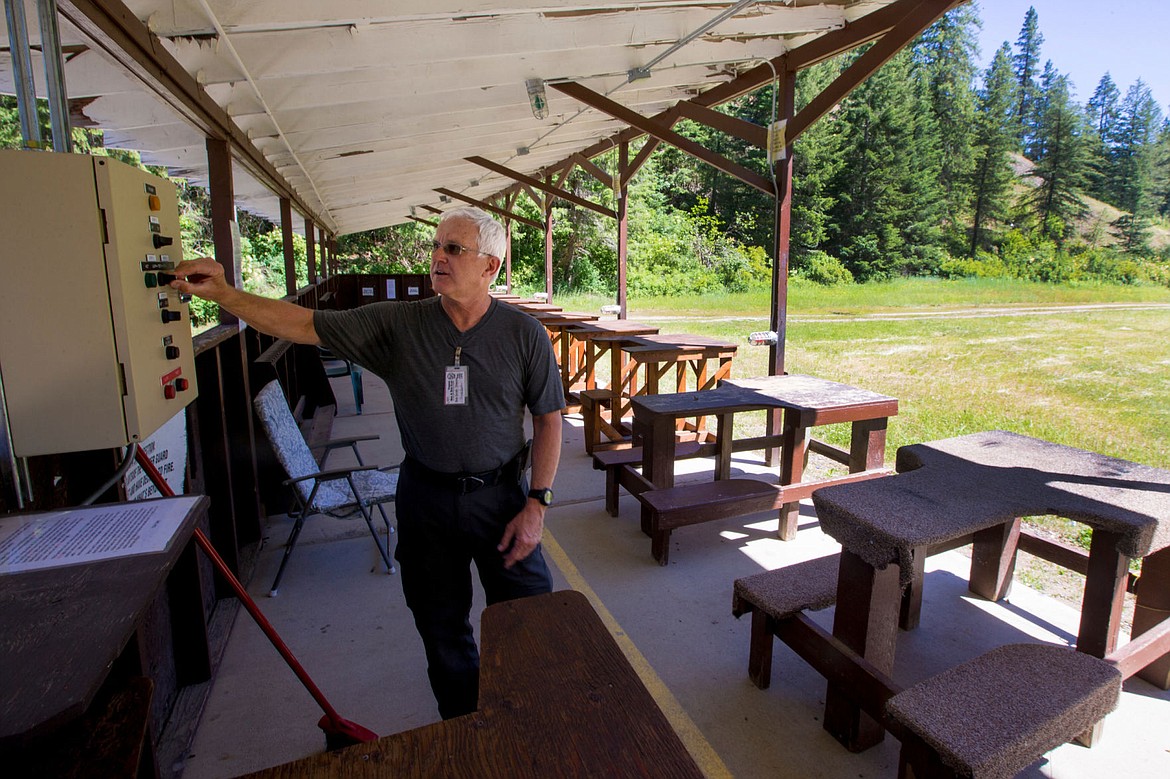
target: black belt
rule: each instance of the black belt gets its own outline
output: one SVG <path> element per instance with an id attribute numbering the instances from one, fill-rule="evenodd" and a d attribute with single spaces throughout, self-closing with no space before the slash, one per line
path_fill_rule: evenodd
<path id="1" fill-rule="evenodd" d="M 481 488 L 510 483 L 518 484 L 527 458 L 527 446 L 521 453 L 496 469 L 478 473 L 451 473 L 436 471 L 429 468 L 412 458 L 406 456 L 403 469 L 434 487 L 450 490 L 462 495 L 469 494 Z"/>

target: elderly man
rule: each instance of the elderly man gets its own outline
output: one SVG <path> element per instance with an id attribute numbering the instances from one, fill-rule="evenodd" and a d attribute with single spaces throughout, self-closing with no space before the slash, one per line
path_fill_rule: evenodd
<path id="1" fill-rule="evenodd" d="M 545 511 L 552 499 L 551 488 L 559 460 L 563 393 L 550 341 L 538 321 L 490 297 L 489 289 L 498 274 L 506 240 L 502 227 L 479 208 L 459 208 L 443 214 L 433 242 L 430 275 L 437 297 L 419 301 L 375 303 L 347 311 L 316 311 L 236 290 L 225 281 L 222 265 L 206 258 L 180 263 L 172 287 L 216 302 L 258 330 L 299 343 L 320 344 L 378 374 L 390 387 L 405 454 L 396 498 L 399 538 L 395 555 L 400 564 L 404 594 L 425 647 L 430 681 L 443 719 L 474 711 L 477 705 L 479 657 L 469 618 L 472 595 L 470 564 L 474 561 L 488 604 L 551 591 L 551 579 L 540 549 Z M 533 419 L 531 488 L 525 482 L 525 408 Z"/>

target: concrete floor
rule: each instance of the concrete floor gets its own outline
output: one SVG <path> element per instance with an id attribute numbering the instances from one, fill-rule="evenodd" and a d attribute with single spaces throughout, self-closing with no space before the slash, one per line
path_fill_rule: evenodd
<path id="1" fill-rule="evenodd" d="M 711 777 L 895 777 L 899 744 L 892 738 L 861 754 L 849 754 L 821 728 L 825 681 L 785 646 L 777 643 L 772 687 L 761 692 L 746 679 L 750 619 L 735 620 L 729 612 L 733 579 L 837 550 L 836 543 L 820 532 L 811 505 L 805 505 L 796 541 L 785 543 L 775 539 L 776 520 L 764 515 L 685 528 L 673 534 L 670 566 L 660 567 L 650 558 L 649 539 L 639 531 L 637 501 L 624 496 L 619 519 L 604 513 L 602 472 L 593 471 L 583 448 L 579 417 L 566 417 L 556 505 L 547 514 L 545 550 L 557 587 L 585 592 L 701 766 Z M 266 597 L 291 522 L 281 516 L 273 519 L 249 590 L 340 715 L 383 735 L 434 722 L 438 717 L 426 679 L 422 647 L 403 602 L 399 578 L 385 573 L 363 522 L 319 518 L 310 519 L 290 563 L 277 598 Z M 184 779 L 229 777 L 296 759 L 325 749 L 324 735 L 316 724 L 322 713 L 244 612 L 240 614 L 183 772 Z M 1069 644 L 1077 629 L 1077 610 L 1015 582 L 1010 600 L 993 605 L 966 592 L 967 558 L 958 550 L 929 559 L 921 628 L 901 635 L 894 678 L 907 685 L 1004 643 L 1034 640 Z M 1170 776 L 1170 694 L 1134 678 L 1126 683 L 1120 707 L 1105 720 L 1104 736 L 1092 749 L 1067 744 L 1049 753 L 1020 776 L 1073 779 Z M 393 464 L 402 456 L 386 386 L 367 373 L 364 414 L 356 417 L 347 379 L 333 380 L 339 407 L 333 434 L 378 433 L 382 439 L 362 448 L 367 463 Z M 709 462 L 687 463 L 692 478 L 709 478 Z M 761 471 L 760 463 L 744 460 L 737 465 L 747 471 Z M 832 609 L 817 613 L 818 622 L 831 626 Z"/>

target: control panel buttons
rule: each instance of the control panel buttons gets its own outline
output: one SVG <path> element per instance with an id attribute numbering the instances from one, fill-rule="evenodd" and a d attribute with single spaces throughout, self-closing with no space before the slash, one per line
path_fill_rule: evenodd
<path id="1" fill-rule="evenodd" d="M 165 347 L 165 355 L 168 360 L 172 360 L 179 359 L 180 355 L 180 351 L 179 347 L 172 345 Z"/>
<path id="2" fill-rule="evenodd" d="M 163 324 L 168 324 L 168 323 L 181 320 L 181 312 L 165 309 L 160 312 L 161 316 L 161 320 Z"/>
<path id="3" fill-rule="evenodd" d="M 148 201 L 148 206 L 151 211 L 161 211 L 161 201 L 157 194 L 150 194 L 147 199 Z"/>
<path id="4" fill-rule="evenodd" d="M 180 377 L 175 380 L 174 385 L 177 391 L 181 392 L 186 391 L 189 387 L 189 383 L 188 379 Z"/>
<path id="5" fill-rule="evenodd" d="M 164 397 L 169 400 L 176 398 L 176 387 L 172 384 L 166 384 L 163 389 L 164 389 Z"/>
<path id="6" fill-rule="evenodd" d="M 159 285 L 164 286 L 168 285 L 177 278 L 174 274 L 159 272 L 158 275 L 158 281 Z"/>
<path id="7" fill-rule="evenodd" d="M 174 240 L 171 236 L 164 236 L 158 233 L 152 233 L 152 241 L 154 248 L 158 249 L 164 246 L 168 246 L 173 244 Z"/>
<path id="8" fill-rule="evenodd" d="M 150 272 L 144 274 L 144 282 L 147 289 L 156 288 L 159 284 L 157 274 Z"/>

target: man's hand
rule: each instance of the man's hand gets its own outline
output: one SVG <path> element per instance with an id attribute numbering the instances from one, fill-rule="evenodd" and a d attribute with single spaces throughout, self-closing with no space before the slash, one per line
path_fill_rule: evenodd
<path id="1" fill-rule="evenodd" d="M 176 266 L 173 272 L 176 277 L 170 284 L 171 288 L 209 300 L 219 302 L 226 294 L 230 294 L 233 289 L 226 280 L 223 266 L 212 259 L 204 257 L 181 262 Z"/>
<path id="2" fill-rule="evenodd" d="M 315 345 L 321 343 L 313 323 L 313 310 L 286 301 L 259 296 L 235 288 L 226 280 L 223 266 L 211 258 L 199 258 L 179 263 L 172 272 L 177 278 L 169 283 L 171 288 L 217 303 L 258 331 L 298 343 Z"/>
<path id="3" fill-rule="evenodd" d="M 526 559 L 535 549 L 542 539 L 545 508 L 533 499 L 528 499 L 525 506 L 506 527 L 501 542 L 497 548 L 501 553 L 506 552 L 504 559 L 504 568 L 509 569 L 516 563 Z"/>

